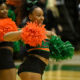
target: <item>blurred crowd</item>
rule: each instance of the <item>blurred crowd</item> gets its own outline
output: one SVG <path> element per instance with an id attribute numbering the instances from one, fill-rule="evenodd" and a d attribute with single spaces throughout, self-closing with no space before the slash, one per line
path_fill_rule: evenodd
<path id="1" fill-rule="evenodd" d="M 75 50 L 80 50 L 80 30 L 79 32 L 80 28 L 80 0 L 5 0 L 7 4 L 9 7 L 9 13 L 11 14 L 7 15 L 12 18 L 15 21 L 19 28 L 25 27 L 24 26 L 26 23 L 28 18 L 27 17 L 27 9 L 29 9 L 31 5 L 35 5 L 34 4 L 42 8 L 44 12 L 45 20 L 44 19 L 44 24 L 46 24 L 46 29 L 49 30 L 55 31 L 58 36 L 60 36 L 63 41 L 67 41 L 68 40 L 72 43 L 75 48 Z M 14 59 L 19 59 L 17 58 L 23 59 L 23 57 L 25 54 L 20 53 L 26 50 L 23 49 L 25 49 L 25 45 L 20 45 L 20 49 L 21 47 L 20 51 L 16 52 L 14 52 Z"/>

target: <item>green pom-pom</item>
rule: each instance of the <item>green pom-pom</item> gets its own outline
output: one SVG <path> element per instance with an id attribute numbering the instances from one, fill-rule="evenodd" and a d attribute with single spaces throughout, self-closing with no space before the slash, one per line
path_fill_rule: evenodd
<path id="1" fill-rule="evenodd" d="M 8 17 L 12 19 L 14 22 L 16 18 L 15 15 L 15 14 L 13 10 L 9 9 L 8 12 Z"/>
<path id="2" fill-rule="evenodd" d="M 20 42 L 18 41 L 14 42 L 13 41 L 13 46 L 14 52 L 19 52 L 20 50 Z"/>
<path id="3" fill-rule="evenodd" d="M 26 46 L 23 41 L 19 40 L 20 44 L 20 45 L 25 46 Z"/>
<path id="4" fill-rule="evenodd" d="M 25 44 L 20 40 L 19 41 L 13 42 L 13 46 L 14 52 L 20 52 L 20 46 L 23 46 L 24 48 Z"/>
<path id="5" fill-rule="evenodd" d="M 70 58 L 72 58 L 72 57 L 74 53 L 74 48 L 70 42 L 69 41 L 63 42 L 60 38 L 56 36 L 52 36 L 50 40 L 49 46 L 51 55 L 50 56 L 50 57 L 55 59 L 58 60 L 62 60 Z"/>

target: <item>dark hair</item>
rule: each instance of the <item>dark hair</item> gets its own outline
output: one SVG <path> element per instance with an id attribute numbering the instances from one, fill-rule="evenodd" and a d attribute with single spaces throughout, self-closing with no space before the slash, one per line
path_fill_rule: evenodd
<path id="1" fill-rule="evenodd" d="M 22 0 L 23 4 L 21 8 L 22 15 L 24 16 L 28 16 L 30 12 L 31 13 L 36 7 L 37 9 L 37 6 L 35 6 L 38 0 L 29 0 L 29 3 L 28 0 Z"/>
<path id="2" fill-rule="evenodd" d="M 30 7 L 28 11 L 27 9 L 28 14 L 27 17 L 30 13 L 31 15 L 33 11 L 35 8 L 38 8 L 38 6 L 32 6 L 31 9 Z"/>

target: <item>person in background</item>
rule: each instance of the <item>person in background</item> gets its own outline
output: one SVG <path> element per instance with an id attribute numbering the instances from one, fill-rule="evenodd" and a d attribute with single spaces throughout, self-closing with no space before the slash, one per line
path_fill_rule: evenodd
<path id="1" fill-rule="evenodd" d="M 65 1 L 61 4 L 58 4 L 57 7 L 59 11 L 60 17 L 59 16 L 59 21 L 63 29 L 62 34 L 61 32 L 61 37 L 63 41 L 67 41 L 68 40 L 75 46 L 75 50 L 79 50 L 80 48 L 80 31 L 79 30 L 80 26 L 79 28 L 78 14 L 78 8 L 77 7 L 79 0 L 62 0 Z"/>
<path id="2" fill-rule="evenodd" d="M 19 26 L 24 18 L 25 18 L 26 14 L 26 7 L 23 5 L 27 3 L 26 2 L 26 0 L 6 0 L 6 3 L 10 6 L 13 11 L 14 11 L 16 20 L 15 20 L 17 25 Z M 28 5 L 26 5 L 26 6 L 27 6 Z"/>

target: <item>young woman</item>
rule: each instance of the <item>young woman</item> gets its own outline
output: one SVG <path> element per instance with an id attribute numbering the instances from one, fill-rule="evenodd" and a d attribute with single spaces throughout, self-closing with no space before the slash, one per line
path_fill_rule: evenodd
<path id="1" fill-rule="evenodd" d="M 13 48 L 12 48 L 12 42 L 4 42 L 4 41 L 0 41 L 0 80 L 16 80 L 16 69 L 15 69 L 15 66 L 13 61 Z M 11 21 L 13 23 L 13 21 L 11 21 L 11 19 L 8 19 L 8 8 L 7 8 L 7 5 L 5 3 L 3 3 L 3 1 L 0 1 L 0 30 L 1 30 L 1 27 L 4 27 L 5 26 L 7 27 L 7 25 L 4 25 L 10 23 L 9 21 Z M 1 35 L 1 32 L 0 35 Z M 8 20 L 10 20 L 8 21 Z M 0 37 L 1 38 L 1 36 Z"/>
<path id="2" fill-rule="evenodd" d="M 21 64 L 19 70 L 18 71 L 19 77 L 20 75 L 21 80 L 41 80 L 42 75 L 45 69 L 45 67 L 48 63 L 49 55 L 50 54 L 49 50 L 48 41 L 47 40 L 44 42 L 43 43 L 41 47 L 42 48 L 35 47 L 37 48 L 33 47 L 29 46 L 31 45 L 26 45 L 26 51 L 27 49 L 26 53 L 27 55 L 25 61 Z M 29 21 L 34 22 L 36 21 L 38 24 L 43 24 L 44 19 L 44 15 L 43 11 L 40 7 L 34 6 L 30 9 L 28 17 Z M 20 35 L 22 31 L 17 31 L 19 32 L 13 32 L 7 33 L 4 37 L 5 40 L 10 41 L 15 41 L 16 39 L 14 38 L 17 38 L 18 41 L 20 37 Z M 47 36 L 55 35 L 55 34 L 49 31 L 46 32 L 48 32 Z M 12 36 L 13 34 L 13 38 Z"/>

